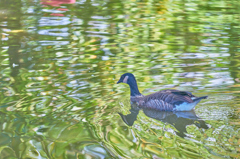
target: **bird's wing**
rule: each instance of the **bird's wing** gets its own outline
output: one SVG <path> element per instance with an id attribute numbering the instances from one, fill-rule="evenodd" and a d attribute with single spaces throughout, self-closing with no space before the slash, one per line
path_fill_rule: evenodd
<path id="1" fill-rule="evenodd" d="M 149 95 L 148 95 L 144 97 L 144 103 L 147 103 L 151 101 L 152 100 L 158 100 L 164 102 L 165 104 L 167 103 L 173 105 L 178 104 L 184 102 L 191 103 L 193 102 L 192 97 L 196 97 L 191 93 L 186 91 L 182 91 L 171 89 L 167 90 L 160 91 Z"/>

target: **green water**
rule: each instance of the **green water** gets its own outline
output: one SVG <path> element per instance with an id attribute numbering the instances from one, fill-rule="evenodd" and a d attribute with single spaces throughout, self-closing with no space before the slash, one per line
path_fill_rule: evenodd
<path id="1" fill-rule="evenodd" d="M 240 158 L 240 29 L 240 4 L 238 0 L 182 1 L 177 0 L 165 1 L 106 0 L 102 1 L 66 0 L 45 1 L 35 0 L 0 0 L 0 134 L 0 159 L 29 158 L 45 159 L 78 158 L 223 158 Z M 129 103 L 130 91 L 127 85 L 116 83 L 122 74 L 127 72 L 134 73 L 138 82 L 140 91 L 146 94 L 165 89 L 176 89 L 189 91 L 198 96 L 208 95 L 209 99 L 201 101 L 196 107 L 194 112 L 182 113 L 158 112 L 147 110 L 140 110 Z"/>

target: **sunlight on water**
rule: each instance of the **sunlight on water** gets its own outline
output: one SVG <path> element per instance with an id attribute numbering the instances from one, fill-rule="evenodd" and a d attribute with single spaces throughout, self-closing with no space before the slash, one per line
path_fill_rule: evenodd
<path id="1" fill-rule="evenodd" d="M 239 4 L 238 0 L 228 1 L 224 0 L 218 1 L 119 1 L 43 0 L 38 1 L 18 0 L 11 1 L 0 1 L 0 89 L 1 127 L 0 140 L 0 158 L 239 158 L 240 150 L 240 121 L 239 117 L 240 109 L 239 90 L 240 86 L 239 59 L 240 45 Z M 197 96 L 209 95 L 208 100 L 203 100 L 196 106 L 195 111 L 187 112 L 161 112 L 138 108 L 129 101 L 129 86 L 122 84 L 116 84 L 121 75 L 127 72 L 132 72 L 136 77 L 140 90 L 144 95 L 165 89 L 176 89 L 190 91 Z"/>

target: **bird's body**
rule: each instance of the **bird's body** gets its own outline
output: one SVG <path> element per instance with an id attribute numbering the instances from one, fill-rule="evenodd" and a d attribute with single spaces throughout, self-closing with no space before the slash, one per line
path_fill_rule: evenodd
<path id="1" fill-rule="evenodd" d="M 208 96 L 198 97 L 194 96 L 191 92 L 171 89 L 159 91 L 155 93 L 145 96 L 140 93 L 138 89 L 136 80 L 133 74 L 129 73 L 124 73 L 126 74 L 123 74 L 118 82 L 119 83 L 124 82 L 122 83 L 126 83 L 130 86 L 131 94 L 131 102 L 137 103 L 139 107 L 152 109 L 164 111 L 189 111 L 193 109 L 201 100 L 202 99 L 206 99 L 207 97 Z"/>

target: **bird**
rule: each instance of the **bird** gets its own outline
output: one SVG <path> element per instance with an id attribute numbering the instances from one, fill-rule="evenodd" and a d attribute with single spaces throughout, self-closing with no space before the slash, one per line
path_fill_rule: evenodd
<path id="1" fill-rule="evenodd" d="M 134 75 L 131 73 L 126 73 L 122 75 L 117 83 L 117 84 L 121 83 L 125 83 L 129 85 L 130 89 L 130 99 L 131 103 L 136 103 L 140 108 L 151 109 L 161 111 L 189 111 L 193 110 L 196 105 L 203 99 L 207 99 L 209 97 L 207 96 L 197 97 L 190 92 L 173 89 L 169 89 L 156 92 L 145 96 L 140 93 L 138 87 L 137 82 Z"/>

